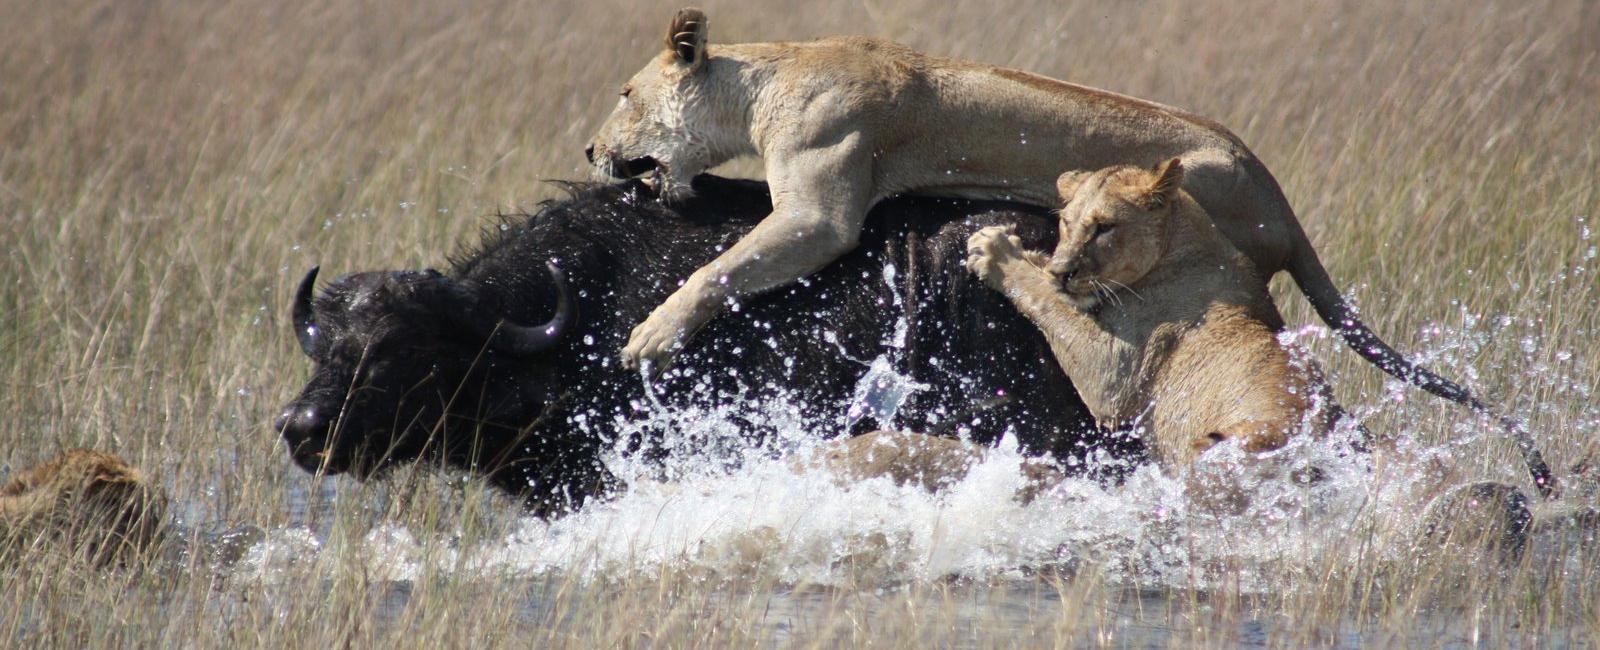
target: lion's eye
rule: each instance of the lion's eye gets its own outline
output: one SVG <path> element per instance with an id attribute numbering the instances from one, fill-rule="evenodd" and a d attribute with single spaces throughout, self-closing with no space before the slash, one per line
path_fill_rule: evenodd
<path id="1" fill-rule="evenodd" d="M 620 92 L 620 96 L 624 98 L 629 97 L 633 89 L 632 89 L 631 85 L 626 85 L 622 87 Z"/>
<path id="2" fill-rule="evenodd" d="M 1097 238 L 1110 232 L 1114 229 L 1116 224 L 1112 223 L 1102 222 L 1095 225 L 1092 236 Z"/>

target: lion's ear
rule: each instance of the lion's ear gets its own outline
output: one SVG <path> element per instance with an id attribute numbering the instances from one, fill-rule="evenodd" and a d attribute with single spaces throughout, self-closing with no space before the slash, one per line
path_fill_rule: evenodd
<path id="1" fill-rule="evenodd" d="M 1154 172 L 1155 179 L 1146 191 L 1144 203 L 1148 209 L 1159 209 L 1171 203 L 1181 186 L 1184 172 L 1180 159 L 1174 158 L 1161 164 Z"/>
<path id="2" fill-rule="evenodd" d="M 1083 182 L 1090 176 L 1091 172 L 1079 170 L 1075 170 L 1065 172 L 1058 177 L 1056 184 L 1058 194 L 1063 203 L 1070 201 Z"/>
<path id="3" fill-rule="evenodd" d="M 704 61 L 708 27 L 706 14 L 698 8 L 686 7 L 677 11 L 667 31 L 666 44 L 669 51 L 673 52 L 677 60 L 691 69 L 698 69 Z"/>

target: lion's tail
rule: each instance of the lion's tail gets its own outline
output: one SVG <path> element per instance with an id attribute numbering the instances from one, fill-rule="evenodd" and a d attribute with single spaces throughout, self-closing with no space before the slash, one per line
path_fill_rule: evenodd
<path id="1" fill-rule="evenodd" d="M 1335 330 L 1347 344 L 1362 357 L 1388 374 L 1432 394 L 1465 406 L 1482 415 L 1493 418 L 1516 444 L 1541 495 L 1549 499 L 1557 493 L 1555 479 L 1530 434 L 1519 422 L 1501 414 L 1457 384 L 1411 361 L 1384 341 L 1361 320 L 1358 311 L 1337 289 L 1271 176 L 1262 166 L 1258 172 L 1275 192 L 1297 238 L 1296 251 L 1289 258 L 1286 269 L 1323 321 Z"/>

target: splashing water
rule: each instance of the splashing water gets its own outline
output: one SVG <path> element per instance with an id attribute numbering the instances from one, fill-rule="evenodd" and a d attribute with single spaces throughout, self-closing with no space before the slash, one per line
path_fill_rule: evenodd
<path id="1" fill-rule="evenodd" d="M 886 351 L 873 359 L 866 372 L 857 382 L 850 405 L 846 413 L 846 430 L 867 417 L 871 417 L 879 428 L 895 428 L 894 416 L 914 392 L 928 388 L 895 369 L 900 352 L 904 350 L 909 331 L 909 321 L 905 318 L 900 287 L 896 284 L 897 268 L 893 263 L 886 263 L 883 269 L 882 279 L 889 289 L 897 313 L 903 314 L 897 318 L 894 330 L 882 344 Z"/>
<path id="2" fill-rule="evenodd" d="M 890 429 L 895 427 L 895 416 L 910 396 L 926 386 L 897 371 L 888 356 L 880 355 L 873 360 L 867 371 L 857 383 L 846 417 L 846 429 L 866 418 L 872 418 L 878 428 Z"/>
<path id="3" fill-rule="evenodd" d="M 1466 446 L 1494 425 L 1482 422 L 1459 425 L 1464 436 L 1428 446 L 1399 431 L 1386 463 L 1352 451 L 1359 427 L 1349 419 L 1327 438 L 1296 437 L 1285 448 L 1252 458 L 1228 442 L 1207 451 L 1189 472 L 1175 476 L 1144 466 L 1118 487 L 1070 477 L 1026 504 L 1015 498 L 1025 479 L 1016 442 L 1007 436 L 947 489 L 932 493 L 880 477 L 847 483 L 824 471 L 796 469 L 836 432 L 838 422 L 814 422 L 783 397 L 700 401 L 700 406 L 670 409 L 655 405 L 638 421 L 619 424 L 618 440 L 650 430 L 671 431 L 662 442 L 667 458 L 647 461 L 614 449 L 603 462 L 630 487 L 617 497 L 552 522 L 528 518 L 502 539 L 424 555 L 425 544 L 395 524 L 378 525 L 362 541 L 374 575 L 412 580 L 428 561 L 474 575 L 560 575 L 599 579 L 669 567 L 689 567 L 728 576 L 762 576 L 788 584 L 882 584 L 949 577 L 1004 580 L 1051 567 L 1093 566 L 1111 582 L 1146 587 L 1205 587 L 1221 584 L 1252 593 L 1277 588 L 1284 572 L 1315 573 L 1375 551 L 1362 540 L 1395 538 L 1414 525 L 1421 507 L 1440 491 L 1440 469 L 1465 464 Z M 898 407 L 919 387 L 895 370 L 893 337 L 863 373 L 843 421 L 870 419 L 891 427 Z M 1472 357 L 1520 328 L 1516 321 L 1463 315 L 1470 323 L 1458 329 L 1429 325 L 1417 358 L 1437 366 Z M 294 528 L 275 532 L 252 553 L 245 571 L 269 576 L 279 558 L 330 545 Z M 1552 364 L 1530 371 L 1530 382 L 1576 395 L 1589 369 L 1551 353 Z M 1219 476 L 1235 482 L 1248 499 L 1230 511 L 1196 499 L 1193 486 Z M 1338 344 L 1323 327 L 1309 327 L 1285 333 L 1283 341 L 1313 348 Z M 1345 404 L 1357 419 L 1401 405 L 1381 395 L 1370 403 Z M 776 433 L 757 445 L 739 422 L 762 421 Z M 1403 553 L 1406 547 L 1392 543 L 1377 553 Z M 1321 478 L 1303 480 L 1309 468 Z M 884 277 L 893 286 L 892 267 Z"/>
<path id="4" fill-rule="evenodd" d="M 483 575 L 575 574 L 597 579 L 672 566 L 691 566 L 726 575 L 759 574 L 785 583 L 848 584 L 867 578 L 892 582 L 947 577 L 1004 578 L 1045 567 L 1092 562 L 1114 580 L 1145 585 L 1199 586 L 1220 578 L 1265 590 L 1272 576 L 1249 571 L 1290 557 L 1319 558 L 1343 540 L 1324 534 L 1328 526 L 1353 526 L 1372 502 L 1404 504 L 1401 494 L 1373 494 L 1370 472 L 1348 449 L 1348 432 L 1322 441 L 1305 439 L 1246 465 L 1243 451 L 1223 445 L 1206 454 L 1195 471 L 1235 476 L 1250 468 L 1242 485 L 1255 496 L 1241 514 L 1226 516 L 1205 515 L 1185 494 L 1185 477 L 1169 477 L 1151 467 L 1141 468 L 1120 488 L 1069 478 L 1026 505 L 1013 498 L 1024 484 L 1023 457 L 1009 437 L 973 466 L 964 478 L 936 494 L 878 477 L 845 485 L 824 471 L 796 471 L 793 459 L 807 457 L 832 432 L 813 430 L 781 399 L 653 413 L 632 427 L 673 426 L 666 466 L 613 452 L 606 459 L 607 468 L 631 484 L 625 494 L 550 523 L 530 518 L 499 543 L 471 549 L 452 549 L 434 561 Z M 375 575 L 397 580 L 414 579 L 423 560 L 422 544 L 398 525 L 379 525 L 363 541 Z M 321 545 L 302 532 L 291 531 L 265 543 L 252 560 L 257 571 Z M 750 445 L 733 417 L 755 413 L 781 432 L 764 445 Z M 1289 476 L 1306 464 L 1316 464 L 1326 477 L 1316 486 L 1299 485 Z M 1229 559 L 1228 575 L 1208 573 L 1206 562 Z"/>

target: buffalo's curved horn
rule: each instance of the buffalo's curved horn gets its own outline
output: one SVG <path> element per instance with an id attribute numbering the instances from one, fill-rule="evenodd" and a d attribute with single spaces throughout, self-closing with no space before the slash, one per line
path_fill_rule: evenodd
<path id="1" fill-rule="evenodd" d="M 496 316 L 474 318 L 473 327 L 479 335 L 489 339 L 489 346 L 496 351 L 516 356 L 523 356 L 543 351 L 553 347 L 570 328 L 575 319 L 575 309 L 565 275 L 552 263 L 547 262 L 546 265 L 557 291 L 557 304 L 555 313 L 547 323 L 531 326 L 517 325 Z"/>
<path id="2" fill-rule="evenodd" d="M 292 319 L 297 340 L 302 351 L 308 356 L 313 356 L 314 343 L 319 332 L 312 303 L 314 292 L 314 284 L 321 266 L 313 266 L 300 282 L 292 307 Z"/>

